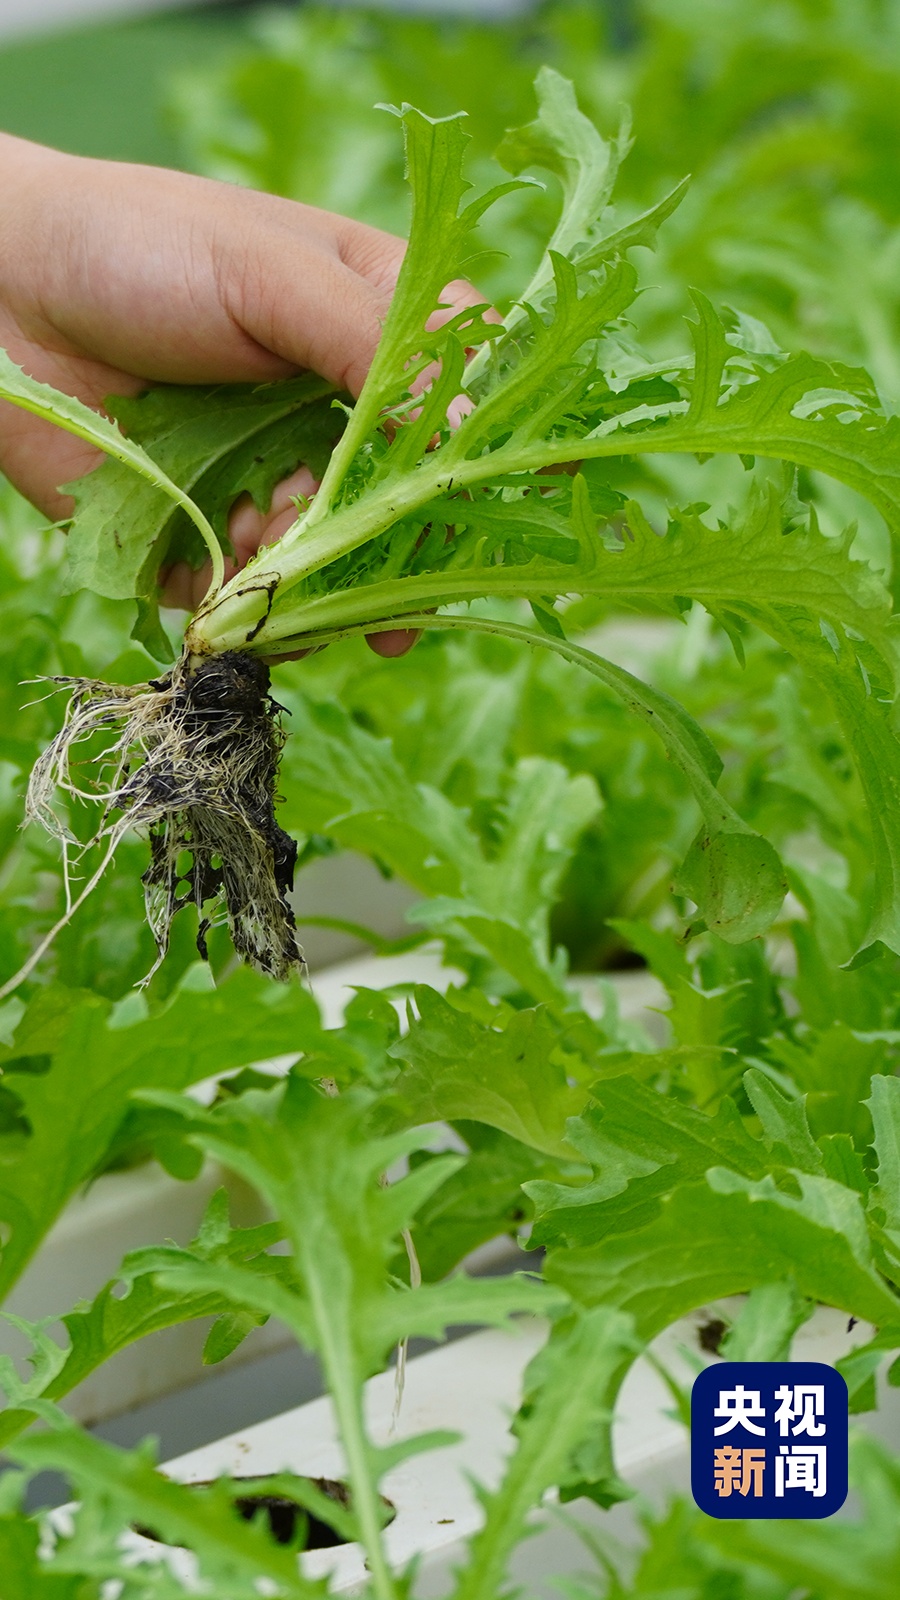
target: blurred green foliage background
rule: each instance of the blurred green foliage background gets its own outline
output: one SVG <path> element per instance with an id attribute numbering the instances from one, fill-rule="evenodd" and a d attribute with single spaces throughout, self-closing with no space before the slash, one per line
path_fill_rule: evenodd
<path id="1" fill-rule="evenodd" d="M 83 155 L 176 166 L 182 164 L 180 141 L 166 109 L 171 73 L 190 63 L 213 63 L 247 36 L 246 14 L 238 8 L 213 6 L 174 11 L 134 19 L 97 22 L 21 38 L 0 39 L 0 124 L 7 132 Z"/>

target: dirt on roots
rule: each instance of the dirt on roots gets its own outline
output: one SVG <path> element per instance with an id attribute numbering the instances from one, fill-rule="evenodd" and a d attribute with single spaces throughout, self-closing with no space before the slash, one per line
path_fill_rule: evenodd
<path id="1" fill-rule="evenodd" d="M 198 949 L 205 960 L 209 928 L 226 919 L 236 951 L 257 970 L 283 981 L 303 967 L 290 900 L 298 846 L 275 819 L 277 776 L 285 736 L 281 724 L 282 707 L 271 697 L 268 667 L 257 658 L 233 651 L 197 661 L 183 658 L 171 671 L 147 684 L 131 687 L 74 678 L 52 680 L 72 692 L 64 726 L 36 764 L 29 787 L 26 812 L 61 841 L 68 875 L 73 858 L 91 846 L 105 845 L 103 863 L 74 903 L 69 892 L 66 922 L 96 884 L 125 834 L 136 829 L 150 840 L 150 863 L 143 877 L 147 916 L 158 949 L 154 972 L 166 953 L 173 917 L 191 903 L 199 913 Z M 60 797 L 101 806 L 101 821 L 87 847 L 77 842 L 56 807 Z M 87 748 L 100 777 L 95 787 L 82 789 L 72 772 Z"/>

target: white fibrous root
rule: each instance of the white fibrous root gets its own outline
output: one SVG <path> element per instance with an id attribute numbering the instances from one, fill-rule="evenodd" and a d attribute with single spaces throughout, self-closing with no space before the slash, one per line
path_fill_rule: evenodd
<path id="1" fill-rule="evenodd" d="M 281 708 L 270 696 L 268 667 L 248 654 L 232 652 L 191 662 L 187 657 L 159 679 L 133 688 L 77 678 L 52 680 L 72 691 L 64 727 L 35 765 L 27 795 L 26 814 L 61 841 L 67 877 L 67 912 L 62 927 L 98 882 L 125 834 L 136 830 L 150 840 L 150 863 L 143 877 L 147 918 L 158 950 L 155 972 L 167 950 L 173 916 L 192 903 L 199 913 L 198 950 L 206 960 L 208 929 L 226 919 L 236 951 L 259 971 L 283 981 L 304 967 L 289 898 L 298 846 L 275 822 L 276 782 L 284 735 L 280 725 Z M 56 807 L 60 798 L 101 806 L 101 822 L 87 844 L 77 842 Z M 100 867 L 74 902 L 68 885 L 72 853 L 105 847 Z M 95 787 L 83 788 L 72 773 L 86 755 L 101 775 Z M 99 739 L 107 741 L 100 754 L 92 753 Z"/>

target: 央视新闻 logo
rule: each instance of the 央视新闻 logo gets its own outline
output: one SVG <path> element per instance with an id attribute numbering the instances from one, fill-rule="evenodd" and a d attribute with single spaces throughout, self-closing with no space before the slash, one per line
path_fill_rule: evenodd
<path id="1" fill-rule="evenodd" d="M 822 1518 L 837 1512 L 847 1496 L 848 1398 L 845 1380 L 835 1369 L 822 1363 L 788 1362 L 724 1362 L 705 1369 L 695 1381 L 692 1393 L 691 1449 L 692 1494 L 701 1510 L 716 1518 Z"/>

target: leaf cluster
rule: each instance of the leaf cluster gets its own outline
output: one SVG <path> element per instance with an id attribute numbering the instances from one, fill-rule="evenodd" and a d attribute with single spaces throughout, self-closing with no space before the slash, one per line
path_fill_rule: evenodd
<path id="1" fill-rule="evenodd" d="M 122 960 L 80 994 L 58 983 L 4 1014 L 0 1128 L 2 1268 L 11 1282 L 71 1193 L 103 1165 L 152 1152 L 183 1178 L 208 1156 L 250 1181 L 277 1222 L 235 1230 L 220 1194 L 194 1242 L 133 1252 L 113 1282 L 56 1328 L 31 1327 L 32 1374 L 4 1362 L 1 1435 L 26 1470 L 64 1469 L 81 1504 L 69 1531 L 41 1529 L 18 1508 L 18 1474 L 0 1486 L 0 1569 L 13 1597 L 84 1600 L 114 1585 L 131 1600 L 170 1600 L 197 1582 L 224 1599 L 325 1592 L 260 1531 L 235 1522 L 226 1484 L 200 1496 L 165 1481 L 148 1452 L 118 1453 L 67 1424 L 57 1404 L 83 1376 L 133 1340 L 176 1321 L 214 1316 L 205 1359 L 222 1360 L 260 1320 L 279 1316 L 322 1362 L 340 1424 L 354 1494 L 342 1531 L 361 1539 L 380 1600 L 409 1591 L 384 1560 L 378 1480 L 405 1455 L 447 1440 L 369 1437 L 362 1386 L 399 1339 L 538 1312 L 552 1319 L 552 1335 L 527 1374 L 513 1455 L 455 1584 L 471 1600 L 503 1594 L 509 1556 L 548 1490 L 609 1504 L 620 1495 L 608 1419 L 624 1374 L 642 1346 L 677 1317 L 736 1293 L 748 1296 L 722 1347 L 737 1359 L 782 1359 L 815 1301 L 871 1323 L 872 1334 L 842 1362 L 856 1410 L 872 1406 L 878 1369 L 900 1346 L 896 747 L 889 593 L 838 526 L 850 503 L 819 476 L 832 471 L 894 517 L 896 429 L 882 411 L 890 342 L 879 345 L 875 385 L 858 371 L 860 328 L 833 313 L 820 345 L 846 362 L 785 355 L 754 321 L 696 300 L 691 353 L 672 320 L 679 250 L 716 300 L 739 277 L 789 350 L 821 276 L 781 294 L 804 249 L 850 238 L 801 173 L 839 113 L 861 150 L 897 113 L 886 25 L 838 7 L 804 24 L 800 6 L 780 6 L 778 52 L 767 35 L 773 12 L 717 4 L 641 11 L 645 42 L 629 68 L 649 142 L 632 157 L 624 222 L 606 211 L 626 141 L 599 139 L 555 78 L 543 77 L 540 118 L 505 143 L 514 174 L 542 162 L 564 203 L 553 246 L 499 335 L 479 319 L 424 337 L 444 268 L 462 269 L 473 244 L 459 170 L 460 128 L 404 112 L 416 193 L 415 260 L 365 400 L 347 420 L 321 501 L 286 547 L 266 640 L 321 640 L 442 604 L 446 642 L 425 641 L 409 664 L 363 664 L 353 640 L 307 663 L 303 690 L 284 681 L 297 733 L 287 752 L 285 813 L 311 860 L 337 846 L 369 855 L 423 896 L 412 918 L 462 977 L 452 988 L 357 994 L 340 1029 L 325 1029 L 303 991 L 270 992 L 242 973 L 213 990 L 189 981 L 110 1007 L 127 982 Z M 73 550 L 90 585 L 143 598 L 142 639 L 156 647 L 151 580 L 162 551 L 199 555 L 200 526 L 160 488 L 160 472 L 194 497 L 219 546 L 237 492 L 265 495 L 288 464 L 336 440 L 343 414 L 301 380 L 292 388 L 149 396 L 117 414 L 150 477 L 111 464 L 82 489 Z M 854 1462 L 866 1517 L 840 1526 L 715 1526 L 677 1506 L 654 1524 L 635 1572 L 616 1575 L 600 1548 L 609 1593 L 784 1600 L 802 1587 L 823 1600 L 855 1600 L 896 1589 L 896 1462 L 863 1441 Z M 380 22 L 403 47 L 390 62 L 357 51 L 357 20 L 308 14 L 273 25 L 265 70 L 241 68 L 246 115 L 279 131 L 258 157 L 286 187 L 303 129 L 269 79 L 272 58 L 290 84 L 297 38 L 319 40 L 304 72 L 352 52 L 365 82 L 408 71 L 431 24 Z M 36 670 L 89 650 L 115 657 L 116 603 L 51 593 L 50 578 L 17 576 L 3 602 Z M 567 972 L 559 935 L 588 965 L 624 951 L 648 965 L 669 996 L 659 1047 Z M 650 619 L 667 643 L 649 671 L 567 638 L 627 607 Z M 624 255 L 662 221 L 672 183 L 691 165 L 701 178 L 663 233 L 663 312 L 649 310 Z M 507 1231 L 549 1250 L 544 1283 L 525 1274 L 487 1282 L 458 1269 L 472 1247 Z M 137 1520 L 194 1552 L 192 1573 L 120 1550 L 123 1529 Z M 517 87 L 473 27 L 454 48 L 492 85 L 500 116 Z M 513 187 L 499 201 L 506 239 L 526 240 L 550 201 Z M 889 140 L 881 164 L 845 182 L 890 230 Z M 753 174 L 764 172 L 771 254 L 753 271 L 749 234 Z M 775 154 L 806 192 L 803 239 L 786 229 Z M 2 756 L 21 771 L 48 725 L 38 707 Z M 557 45 L 580 57 L 594 22 L 570 12 Z M 248 590 L 218 622 L 255 628 L 261 601 Z M 696 462 L 711 452 L 786 459 L 789 469 Z M 805 104 L 767 122 L 774 93 L 813 82 Z M 531 605 L 548 652 L 524 653 L 523 602 Z M 63 953 L 61 975 L 91 974 L 91 943 Z M 212 1106 L 177 1093 L 208 1075 L 221 1080 Z M 296 1058 L 280 1082 L 251 1065 L 273 1054 Z M 355 173 L 395 170 L 377 139 Z M 476 404 L 459 428 L 445 415 L 460 386 Z M 663 345 L 652 362 L 634 343 L 632 321 Z M 586 104 L 607 104 L 600 72 L 581 86 Z M 440 369 L 425 395 L 410 390 L 426 359 Z M 776 915 L 791 958 L 760 937 Z M 449 1123 L 452 1155 L 422 1130 Z M 110 563 L 99 513 L 122 539 Z M 482 105 L 475 118 L 476 145 L 492 131 Z M 545 470 L 577 456 L 579 475 Z"/>

